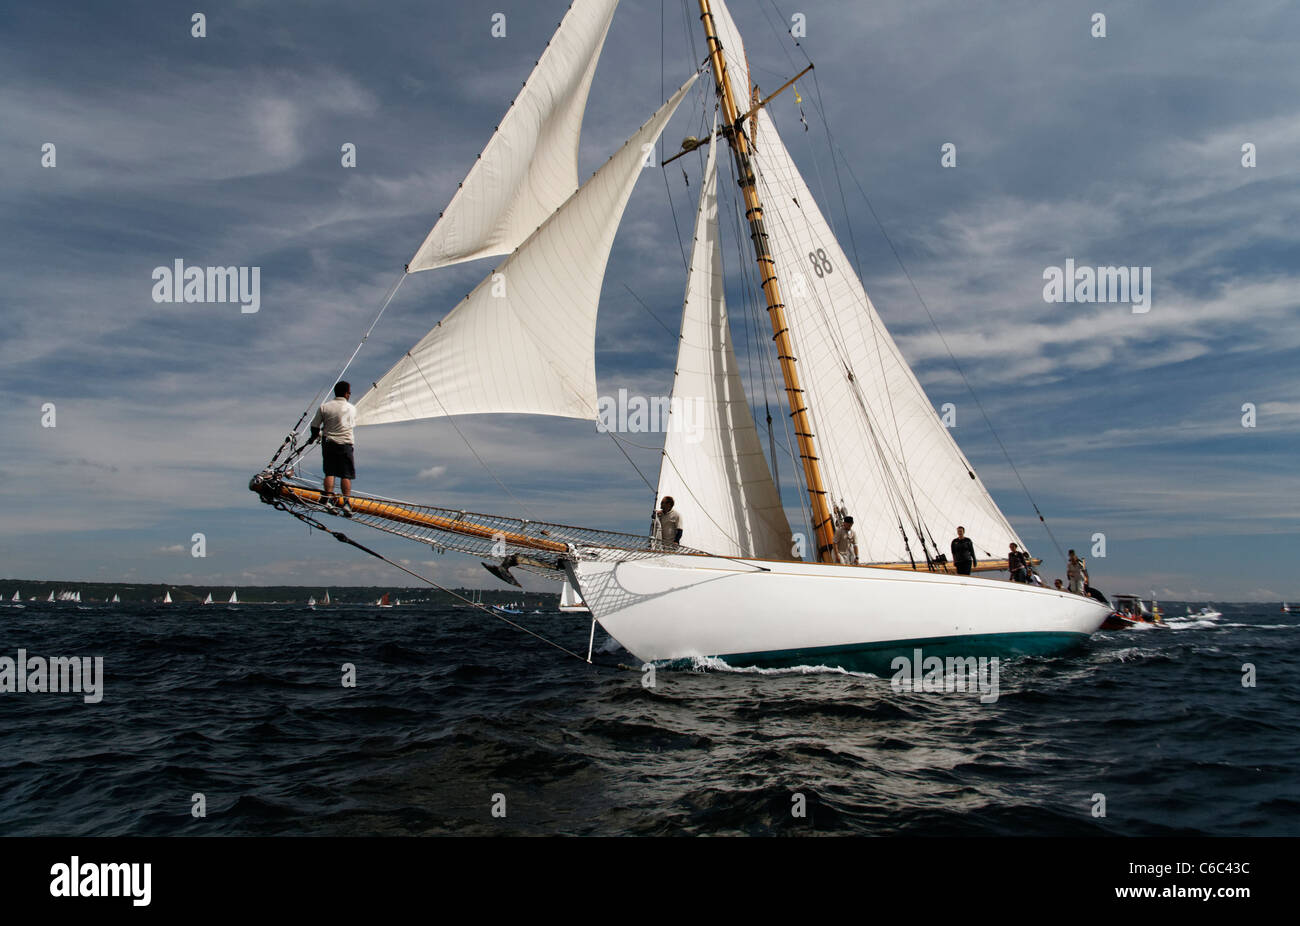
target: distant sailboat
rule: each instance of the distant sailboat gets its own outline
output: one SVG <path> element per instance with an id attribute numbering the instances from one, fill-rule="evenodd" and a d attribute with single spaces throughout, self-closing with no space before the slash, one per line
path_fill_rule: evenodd
<path id="1" fill-rule="evenodd" d="M 559 611 L 569 613 L 591 613 L 589 609 L 576 590 L 566 577 L 562 582 Z"/>
<path id="2" fill-rule="evenodd" d="M 236 592 L 232 591 L 228 604 L 234 605 L 239 603 Z"/>
<path id="3" fill-rule="evenodd" d="M 53 603 L 56 601 L 55 594 L 52 589 L 46 602 Z"/>
<path id="4" fill-rule="evenodd" d="M 211 593 L 208 593 L 203 603 L 205 605 L 210 605 L 214 603 L 213 598 Z"/>
<path id="5" fill-rule="evenodd" d="M 169 604 L 173 603 L 169 590 L 165 594 L 162 604 Z"/>
<path id="6" fill-rule="evenodd" d="M 1281 613 L 1290 613 L 1291 610 L 1289 606 L 1286 602 L 1283 602 L 1281 608 Z"/>
<path id="7" fill-rule="evenodd" d="M 380 599 L 376 603 L 377 606 L 383 608 L 391 608 L 390 598 L 388 593 L 383 593 Z"/>
<path id="8" fill-rule="evenodd" d="M 21 601 L 19 593 L 15 591 L 11 599 L 12 602 L 17 602 Z"/>
<path id="9" fill-rule="evenodd" d="M 317 604 L 317 600 L 313 597 L 309 597 L 307 604 L 309 608 L 315 608 Z"/>
<path id="10" fill-rule="evenodd" d="M 327 589 L 321 602 L 322 605 L 330 605 L 331 601 L 330 596 Z"/>
<path id="11" fill-rule="evenodd" d="M 119 595 L 115 593 L 112 599 L 112 603 L 120 603 L 120 599 Z"/>

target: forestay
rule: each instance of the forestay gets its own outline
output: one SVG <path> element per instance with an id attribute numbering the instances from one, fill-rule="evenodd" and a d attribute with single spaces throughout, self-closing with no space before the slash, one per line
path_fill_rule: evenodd
<path id="1" fill-rule="evenodd" d="M 516 98 L 448 206 L 408 265 L 410 271 L 428 270 L 478 258 L 510 254 L 578 188 L 578 154 L 581 125 L 592 80 L 618 0 L 575 0 Z"/>
<path id="2" fill-rule="evenodd" d="M 519 413 L 593 419 L 597 417 L 595 369 L 595 329 L 600 292 L 610 249 L 630 194 L 659 135 L 695 80 L 693 75 L 641 129 L 531 236 L 376 383 L 357 405 L 357 424 L 364 425 L 472 413 Z"/>
<path id="3" fill-rule="evenodd" d="M 710 146 L 699 200 L 670 411 L 658 487 L 659 498 L 671 494 L 683 515 L 690 546 L 719 555 L 787 559 L 791 558 L 791 531 L 761 446 L 732 345 L 726 308 L 718 226 L 716 144 Z"/>

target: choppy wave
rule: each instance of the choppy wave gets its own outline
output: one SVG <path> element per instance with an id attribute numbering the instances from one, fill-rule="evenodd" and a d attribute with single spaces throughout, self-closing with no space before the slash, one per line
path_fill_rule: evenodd
<path id="1" fill-rule="evenodd" d="M 1281 634 L 1298 626 L 1269 612 L 1225 604 L 1223 620 L 1170 620 L 1169 626 L 1098 634 L 1087 647 L 1070 655 L 1003 660 L 998 700 L 893 690 L 887 679 L 820 666 L 760 670 L 709 659 L 657 670 L 651 681 L 613 641 L 598 631 L 596 666 L 588 666 L 510 628 L 464 610 L 375 609 L 230 608 L 101 607 L 95 619 L 72 609 L 32 605 L 0 612 L 1 652 L 104 657 L 104 701 L 87 705 L 76 695 L 0 693 L 0 835 L 63 834 L 710 834 L 817 833 L 958 835 L 1045 834 L 1297 834 L 1300 659 Z M 591 622 L 583 614 L 520 618 L 575 652 L 585 654 Z M 1091 816 L 1096 793 L 1107 796 L 1107 817 Z M 1246 666 L 1258 666 L 1259 686 L 1243 686 Z M 207 816 L 191 815 L 195 794 L 203 794 Z M 506 817 L 492 816 L 495 794 L 507 801 Z"/>

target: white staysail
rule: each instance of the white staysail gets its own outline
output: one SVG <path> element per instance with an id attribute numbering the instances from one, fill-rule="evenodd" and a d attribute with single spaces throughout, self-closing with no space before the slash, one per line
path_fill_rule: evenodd
<path id="1" fill-rule="evenodd" d="M 675 377 L 657 496 L 671 495 L 685 522 L 684 542 L 693 548 L 720 555 L 783 559 L 791 558 L 791 530 L 762 450 L 751 410 L 745 395 L 728 324 L 717 217 L 716 143 L 710 147 L 701 189 L 681 329 Z"/>
<path id="2" fill-rule="evenodd" d="M 357 404 L 357 424 L 364 425 L 470 413 L 522 413 L 593 419 L 597 416 L 595 369 L 595 328 L 600 292 L 609 252 L 631 191 L 663 128 L 695 80 L 694 75 L 635 135 L 523 244 L 398 362 Z"/>
<path id="3" fill-rule="evenodd" d="M 582 120 L 594 72 L 618 0 L 574 0 L 523 87 L 448 206 L 408 265 L 410 271 L 428 270 L 478 258 L 511 253 L 578 188 L 578 149 Z"/>
<path id="4" fill-rule="evenodd" d="M 1023 545 L 942 423 L 876 311 L 777 132 L 767 108 L 745 123 L 753 135 L 755 166 L 769 244 L 776 264 L 801 382 L 812 413 L 817 451 L 831 500 L 853 515 L 862 560 L 881 562 L 906 561 L 910 556 L 898 528 L 900 517 L 910 538 L 912 558 L 925 561 L 916 525 L 918 518 L 943 553 L 958 524 L 965 527 L 981 559 L 1006 556 L 1011 541 Z M 752 98 L 743 42 L 723 0 L 715 0 L 711 8 L 733 92 L 742 107 Z"/>

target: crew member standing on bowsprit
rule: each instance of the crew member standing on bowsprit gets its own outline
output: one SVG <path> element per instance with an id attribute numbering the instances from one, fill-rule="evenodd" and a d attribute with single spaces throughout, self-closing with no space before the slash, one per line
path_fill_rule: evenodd
<path id="1" fill-rule="evenodd" d="M 970 575 L 977 562 L 972 540 L 966 537 L 964 527 L 957 526 L 957 537 L 951 541 L 951 551 L 956 573 L 962 575 Z"/>
<path id="2" fill-rule="evenodd" d="M 334 502 L 333 490 L 335 477 L 340 480 L 342 496 L 337 505 L 350 517 L 350 506 L 351 482 L 355 478 L 353 429 L 355 424 L 356 409 L 350 402 L 350 384 L 341 380 L 334 388 L 334 398 L 322 404 L 311 421 L 311 440 L 322 438 L 322 451 L 324 478 L 324 500 L 327 505 Z"/>

